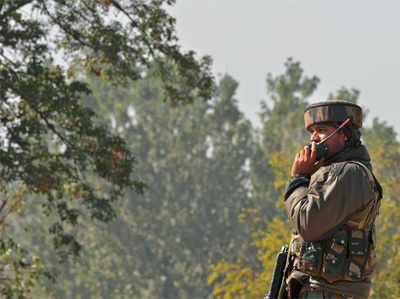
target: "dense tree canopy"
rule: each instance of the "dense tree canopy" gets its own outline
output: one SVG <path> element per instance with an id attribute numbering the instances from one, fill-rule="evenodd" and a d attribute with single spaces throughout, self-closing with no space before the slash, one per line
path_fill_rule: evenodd
<path id="1" fill-rule="evenodd" d="M 85 98 L 86 103 L 101 114 L 105 123 L 112 119 L 113 131 L 118 131 L 130 147 L 134 148 L 141 174 L 148 185 L 145 193 L 134 201 L 135 194 L 128 192 L 115 208 L 118 217 L 109 224 L 91 223 L 84 218 L 78 223 L 84 228 L 78 236 L 85 241 L 79 264 L 67 266 L 54 264 L 54 255 L 47 249 L 48 239 L 42 227 L 46 219 L 29 217 L 35 208 L 30 205 L 31 213 L 25 212 L 23 217 L 29 224 L 29 232 L 20 234 L 23 243 L 41 254 L 42 260 L 49 261 L 54 270 L 59 273 L 55 293 L 59 298 L 111 298 L 122 296 L 133 298 L 206 298 L 212 293 L 206 282 L 209 265 L 224 256 L 248 253 L 240 250 L 249 239 L 239 223 L 238 216 L 250 204 L 248 196 L 249 189 L 248 160 L 252 150 L 251 124 L 238 109 L 235 94 L 238 83 L 228 74 L 221 79 L 213 99 L 209 102 L 197 101 L 186 107 L 172 107 L 163 101 L 161 84 L 152 71 L 144 79 L 120 89 L 112 88 L 97 79 L 91 79 L 92 95 Z M 36 297 L 53 297 L 36 290 Z M 111 97 L 117 100 L 111 102 L 106 101 Z M 108 283 L 98 284 L 100 280 Z"/>
<path id="2" fill-rule="evenodd" d="M 115 85 L 138 79 L 145 73 L 150 64 L 156 64 L 162 88 L 162 98 L 173 104 L 192 102 L 195 97 L 205 100 L 211 97 L 214 82 L 209 70 L 211 60 L 207 57 L 197 61 L 194 52 L 181 52 L 175 32 L 175 20 L 165 10 L 166 6 L 174 4 L 172 0 L 127 1 L 107 0 L 0 0 L 0 137 L 0 190 L 1 194 L 0 213 L 0 224 L 4 227 L 6 218 L 35 194 L 42 195 L 36 198 L 44 213 L 52 218 L 48 228 L 60 258 L 79 253 L 80 246 L 73 228 L 78 222 L 79 217 L 85 215 L 92 219 L 108 221 L 116 217 L 112 202 L 121 197 L 127 188 L 140 193 L 144 185 L 134 167 L 137 160 L 124 140 L 106 126 L 95 121 L 96 115 L 93 110 L 83 105 L 80 98 L 84 94 L 89 95 L 92 91 L 81 79 L 89 73 Z M 3 229 L 2 253 L 6 254 L 11 247 L 10 233 Z"/>
<path id="3" fill-rule="evenodd" d="M 117 198 L 125 187 L 132 186 L 139 192 L 142 186 L 141 182 L 132 178 L 133 165 L 135 160 L 123 140 L 103 127 L 95 124 L 93 111 L 83 106 L 80 101 L 81 93 L 89 94 L 90 90 L 85 83 L 67 76 L 79 71 L 95 74 L 114 83 L 139 78 L 150 62 L 157 63 L 164 87 L 164 96 L 174 102 L 191 100 L 193 92 L 207 99 L 210 95 L 212 81 L 208 70 L 209 60 L 195 61 L 193 52 L 181 54 L 174 31 L 174 19 L 166 13 L 164 6 L 175 1 L 97 1 L 1 0 L 0 5 L 0 108 L 2 137 L 0 152 L 2 182 L 9 184 L 13 182 L 25 184 L 29 192 L 47 194 L 46 208 L 57 212 L 61 219 L 75 224 L 77 213 L 62 199 L 70 188 L 78 190 L 83 203 L 90 211 L 92 217 L 107 220 L 114 214 L 108 204 L 108 200 Z M 106 195 L 101 196 L 87 180 L 87 173 L 96 174 L 109 184 Z M 55 64 L 61 54 L 67 64 Z M 61 227 L 56 225 L 52 231 L 59 231 Z"/>

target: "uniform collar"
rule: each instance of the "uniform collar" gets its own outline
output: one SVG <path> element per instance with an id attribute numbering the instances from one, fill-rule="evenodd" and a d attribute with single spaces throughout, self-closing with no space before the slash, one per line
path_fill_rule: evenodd
<path id="1" fill-rule="evenodd" d="M 360 145 L 356 147 L 345 147 L 345 148 L 326 160 L 323 165 L 328 165 L 332 163 L 348 161 L 355 160 L 362 162 L 371 169 L 370 163 L 371 159 L 369 154 L 365 146 L 364 145 Z"/>

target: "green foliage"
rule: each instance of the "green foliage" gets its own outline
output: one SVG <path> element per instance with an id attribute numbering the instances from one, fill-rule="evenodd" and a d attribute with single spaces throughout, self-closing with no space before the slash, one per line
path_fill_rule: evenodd
<path id="1" fill-rule="evenodd" d="M 294 157 L 294 147 L 307 143 L 307 135 L 304 129 L 303 118 L 303 114 L 304 110 L 307 105 L 307 99 L 313 94 L 320 80 L 314 76 L 310 78 L 304 75 L 304 71 L 299 63 L 290 58 L 284 63 L 285 69 L 283 74 L 275 76 L 271 74 L 267 74 L 267 93 L 270 97 L 273 103 L 272 109 L 263 101 L 260 114 L 262 127 L 257 137 L 259 141 L 251 162 L 251 182 L 253 187 L 252 198 L 259 213 L 258 217 L 262 216 L 271 219 L 276 215 L 275 202 L 280 195 L 280 191 L 274 188 L 275 175 L 269 164 L 273 154 L 281 151 L 292 152 Z"/>
<path id="2" fill-rule="evenodd" d="M 303 116 L 304 110 L 308 103 L 307 100 L 315 90 L 319 82 L 318 77 L 309 78 L 305 76 L 299 62 L 295 62 L 290 58 L 286 61 L 284 73 L 275 77 L 268 73 L 267 78 L 267 90 L 274 104 L 272 110 L 263 102 L 261 115 L 262 125 L 257 146 L 251 165 L 252 199 L 254 203 L 254 209 L 250 209 L 247 214 L 241 214 L 240 219 L 249 229 L 249 233 L 252 239 L 250 246 L 256 249 L 257 261 L 250 263 L 237 257 L 225 257 L 211 266 L 208 281 L 213 287 L 213 294 L 218 298 L 261 298 L 266 290 L 266 285 L 271 276 L 274 262 L 277 253 L 283 245 L 289 241 L 290 231 L 285 214 L 280 207 L 279 199 L 283 197 L 284 186 L 290 175 L 290 167 L 296 149 L 307 142 L 307 135 L 304 129 Z"/>
<path id="3" fill-rule="evenodd" d="M 186 298 L 190 297 L 207 298 L 212 293 L 206 282 L 209 265 L 224 256 L 234 255 L 244 256 L 248 254 L 247 245 L 249 238 L 239 223 L 238 216 L 241 211 L 249 206 L 249 179 L 247 161 L 252 149 L 251 125 L 239 110 L 234 96 L 238 85 L 234 79 L 227 75 L 221 79 L 213 100 L 208 102 L 198 101 L 184 107 L 172 107 L 162 100 L 162 86 L 152 68 L 144 80 L 130 84 L 124 89 L 113 88 L 109 85 L 92 78 L 89 84 L 93 90 L 93 94 L 85 98 L 85 102 L 104 117 L 102 123 L 111 122 L 112 130 L 118 132 L 135 151 L 142 178 L 149 185 L 142 196 L 127 192 L 123 200 L 113 205 L 117 215 L 115 220 L 106 225 L 96 222 L 91 224 L 87 218 L 80 218 L 78 223 L 81 227 L 78 238 L 86 241 L 81 253 L 80 264 L 66 266 L 51 265 L 58 274 L 58 282 L 53 293 L 60 298 Z M 48 241 L 40 232 L 43 219 L 31 219 L 31 228 L 40 234 L 39 243 L 32 239 L 28 242 L 40 253 L 44 261 L 55 261 L 44 245 Z M 37 290 L 35 295 L 42 298 L 47 295 Z M 29 236 L 22 238 L 27 242 Z"/>
<path id="4" fill-rule="evenodd" d="M 272 276 L 272 271 L 277 253 L 283 244 L 287 244 L 290 240 L 290 232 L 287 221 L 283 221 L 278 218 L 274 218 L 267 223 L 267 230 L 254 229 L 258 225 L 252 226 L 253 229 L 251 233 L 252 240 L 251 244 L 257 248 L 257 255 L 258 261 L 261 266 L 261 270 L 256 271 L 246 263 L 239 258 L 232 261 L 224 260 L 210 266 L 210 273 L 208 277 L 208 283 L 213 286 L 212 294 L 217 298 L 225 299 L 238 298 L 262 298 L 267 290 L 266 287 Z M 242 221 L 254 221 L 254 218 L 248 218 Z"/>
<path id="5" fill-rule="evenodd" d="M 262 141 L 263 149 L 268 153 L 291 149 L 301 143 L 303 143 L 307 136 L 304 127 L 303 112 L 308 103 L 307 99 L 312 96 L 318 85 L 320 80 L 315 76 L 310 78 L 304 75 L 304 72 L 299 62 L 294 62 L 290 57 L 285 63 L 285 69 L 284 73 L 275 77 L 271 74 L 267 74 L 267 91 L 274 105 L 270 109 L 265 102 L 262 105 L 261 119 L 263 124 L 262 135 Z"/>
<path id="6" fill-rule="evenodd" d="M 175 103 L 193 100 L 193 92 L 198 93 L 205 98 L 210 98 L 212 90 L 212 78 L 209 67 L 211 62 L 209 56 L 197 61 L 193 50 L 185 53 L 180 50 L 175 32 L 175 19 L 166 12 L 165 5 L 171 5 L 176 1 L 170 0 L 131 1 L 123 0 L 68 0 L 64 1 L 46 0 L 0 0 L 0 45 L 1 43 L 0 60 L 4 72 L 24 74 L 28 64 L 35 61 L 41 64 L 45 61 L 52 63 L 57 56 L 62 56 L 68 64 L 67 73 L 71 75 L 78 71 L 84 71 L 115 83 L 126 83 L 128 78 L 136 81 L 153 60 L 159 65 L 159 73 L 166 91 L 165 97 Z M 169 75 L 172 66 L 175 74 Z"/>
<path id="7" fill-rule="evenodd" d="M 15 296 L 19 297 L 19 298 L 27 296 L 29 297 L 31 293 L 31 289 L 39 278 L 54 281 L 54 279 L 50 272 L 45 268 L 40 260 L 37 256 L 30 256 L 29 253 L 12 239 L 9 238 L 5 239 L 0 239 L 0 257 L 2 262 L 0 267 L 1 275 L 0 292 L 7 298 L 11 298 Z"/>
<path id="8" fill-rule="evenodd" d="M 136 159 L 126 141 L 106 126 L 95 121 L 96 115 L 93 110 L 82 105 L 81 97 L 91 93 L 89 86 L 81 80 L 83 74 L 90 74 L 116 85 L 139 79 L 153 63 L 158 65 L 158 75 L 164 88 L 160 90 L 163 99 L 168 99 L 171 104 L 192 102 L 195 97 L 210 98 L 213 90 L 213 79 L 210 73 L 210 57 L 197 60 L 194 52 L 181 52 L 175 32 L 175 20 L 165 11 L 165 6 L 174 4 L 173 0 L 128 1 L 106 0 L 0 0 L 0 135 L 0 174 L 2 186 L 1 224 L 21 206 L 34 198 L 42 209 L 35 210 L 40 215 L 48 216 L 46 232 L 51 235 L 59 260 L 64 260 L 71 254 L 78 255 L 82 245 L 76 237 L 80 217 L 102 221 L 109 221 L 115 218 L 116 212 L 114 204 L 129 189 L 138 193 L 142 192 L 144 185 L 135 172 Z M 28 193 L 40 196 L 22 197 L 13 202 L 8 190 L 16 185 L 22 185 Z M 15 230 L 10 224 L 3 232 L 10 237 Z"/>
<path id="9" fill-rule="evenodd" d="M 400 274 L 398 267 L 400 260 L 400 250 L 399 246 L 400 242 L 400 199 L 399 195 L 400 177 L 400 159 L 399 144 L 396 139 L 396 134 L 392 128 L 384 122 L 374 119 L 372 127 L 364 130 L 364 138 L 371 154 L 375 173 L 381 184 L 384 190 L 384 197 L 381 204 L 380 213 L 376 221 L 377 229 L 377 238 L 378 246 L 377 250 L 378 264 L 378 270 L 373 279 L 371 298 L 396 298 L 400 296 L 400 290 L 399 286 Z"/>
<path id="10" fill-rule="evenodd" d="M 65 246 L 67 251 L 77 252 L 79 246 L 74 237 L 64 232 L 63 223 L 75 224 L 79 213 L 68 201 L 68 185 L 78 185 L 81 192 L 76 200 L 84 207 L 91 217 L 105 221 L 112 219 L 114 215 L 110 203 L 122 195 L 124 189 L 132 187 L 139 192 L 142 188 L 142 182 L 130 178 L 135 160 L 122 138 L 110 133 L 105 127 L 97 125 L 93 122 L 94 113 L 80 104 L 80 95 L 88 92 L 87 86 L 79 82 L 67 83 L 59 69 L 52 70 L 38 62 L 29 63 L 25 73 L 2 72 L 1 89 L 6 96 L 3 100 L 1 108 L 3 117 L 1 125 L 4 136 L 0 150 L 0 158 L 2 166 L 0 171 L 2 180 L 8 183 L 19 182 L 25 185 L 29 193 L 44 194 L 42 205 L 46 214 L 54 213 L 59 216 L 50 229 L 50 233 L 54 234 L 56 247 L 62 251 Z M 104 194 L 97 192 L 96 188 L 88 179 L 88 173 L 95 173 L 108 189 Z"/>
<path id="11" fill-rule="evenodd" d="M 343 87 L 334 93 L 330 93 L 328 96 L 328 99 L 336 99 L 345 100 L 355 104 L 357 104 L 359 98 L 360 92 L 360 91 L 354 88 L 350 89 L 348 89 L 344 87 Z M 364 114 L 365 114 L 365 110 L 363 109 Z"/>
<path id="12" fill-rule="evenodd" d="M 12 238 L 8 234 L 6 227 L 6 220 L 9 214 L 15 210 L 19 210 L 27 193 L 27 189 L 25 185 L 19 184 L 15 184 L 11 187 L 0 183 L 1 189 L 0 195 L 2 200 L 0 207 L 1 216 L 0 221 L 0 294 L 4 295 L 4 298 L 11 298 L 15 296 L 22 298 L 30 295 L 31 289 L 39 279 L 42 281 L 54 281 L 54 278 L 42 263 L 38 256 L 32 255 Z"/>
<path id="13" fill-rule="evenodd" d="M 258 211 L 250 209 L 239 216 L 240 221 L 250 227 L 250 233 L 252 241 L 250 245 L 257 249 L 257 265 L 255 266 L 248 263 L 248 261 L 242 261 L 240 258 L 234 259 L 227 257 L 210 266 L 210 272 L 208 278 L 208 283 L 213 286 L 212 294 L 221 299 L 242 298 L 261 298 L 267 290 L 266 287 L 272 276 L 272 271 L 277 253 L 284 244 L 289 244 L 290 238 L 290 223 L 284 219 L 283 213 L 276 213 L 272 220 L 266 220 L 266 217 L 260 217 Z M 281 201 L 283 198 L 284 186 L 290 176 L 291 156 L 288 152 L 276 152 L 271 154 L 271 158 L 269 164 L 275 177 L 273 185 L 277 192 L 281 194 L 276 200 L 276 207 L 281 209 Z"/>

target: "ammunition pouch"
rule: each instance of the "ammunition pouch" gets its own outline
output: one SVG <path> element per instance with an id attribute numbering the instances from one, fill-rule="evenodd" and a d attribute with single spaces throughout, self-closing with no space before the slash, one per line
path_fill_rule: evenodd
<path id="1" fill-rule="evenodd" d="M 375 247 L 375 230 L 353 228 L 345 225 L 335 232 L 331 238 L 321 241 L 303 241 L 300 235 L 295 235 L 292 240 L 290 251 L 294 261 L 293 268 L 309 275 L 321 277 L 331 283 L 338 280 L 357 281 L 361 281 L 371 276 L 376 266 Z"/>

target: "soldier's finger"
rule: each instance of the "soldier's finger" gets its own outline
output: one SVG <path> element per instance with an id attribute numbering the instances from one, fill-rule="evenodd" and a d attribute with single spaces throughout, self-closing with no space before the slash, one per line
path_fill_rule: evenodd
<path id="1" fill-rule="evenodd" d="M 304 149 L 302 149 L 299 153 L 299 160 L 303 161 L 304 159 Z"/>
<path id="2" fill-rule="evenodd" d="M 309 146 L 305 146 L 304 149 L 304 157 L 305 161 L 308 161 L 310 156 L 310 148 Z"/>
<path id="3" fill-rule="evenodd" d="M 314 142 L 312 142 L 311 149 L 311 161 L 313 161 L 313 163 L 316 159 L 317 152 L 316 147 L 316 143 Z"/>

